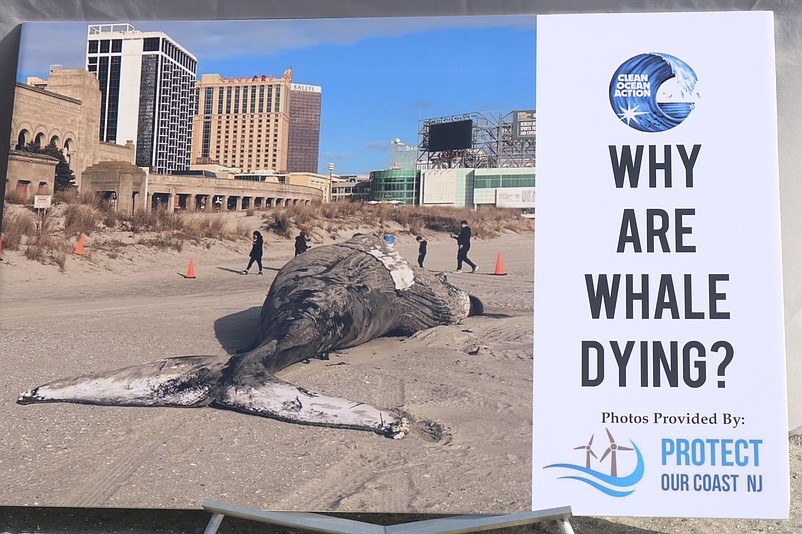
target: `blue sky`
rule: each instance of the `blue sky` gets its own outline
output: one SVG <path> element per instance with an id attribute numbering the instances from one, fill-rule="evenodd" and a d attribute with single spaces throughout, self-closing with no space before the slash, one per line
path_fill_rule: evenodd
<path id="1" fill-rule="evenodd" d="M 130 22 L 141 31 L 164 31 L 198 58 L 198 75 L 217 72 L 225 76 L 281 75 L 287 67 L 292 67 L 294 82 L 322 86 L 322 107 L 319 172 L 325 173 L 328 162 L 334 163 L 337 174 L 361 174 L 388 167 L 390 142 L 398 137 L 404 143 L 416 146 L 419 120 L 476 111 L 506 113 L 517 109 L 535 109 L 535 16 L 501 16 L 493 17 L 458 17 L 236 21 L 166 21 Z M 17 80 L 23 82 L 31 75 L 46 77 L 50 64 L 59 64 L 67 68 L 83 68 L 87 22 L 42 22 L 23 25 Z"/>

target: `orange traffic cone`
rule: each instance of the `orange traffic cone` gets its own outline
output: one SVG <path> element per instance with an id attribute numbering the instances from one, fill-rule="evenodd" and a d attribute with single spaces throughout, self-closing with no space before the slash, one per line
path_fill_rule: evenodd
<path id="1" fill-rule="evenodd" d="M 80 236 L 76 246 L 73 251 L 74 254 L 78 255 L 82 255 L 84 251 L 85 243 L 86 239 L 86 235 L 82 233 Z"/>
<path id="2" fill-rule="evenodd" d="M 499 252 L 498 251 L 494 274 L 497 275 L 506 275 L 507 273 L 505 272 L 502 254 L 503 253 Z"/>
<path id="3" fill-rule="evenodd" d="M 194 264 L 194 262 L 192 258 L 190 258 L 185 276 L 185 278 L 194 279 L 196 278 Z"/>

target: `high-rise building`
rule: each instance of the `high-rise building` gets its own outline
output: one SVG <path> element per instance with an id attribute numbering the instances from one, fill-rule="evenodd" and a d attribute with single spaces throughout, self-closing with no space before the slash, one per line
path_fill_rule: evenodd
<path id="1" fill-rule="evenodd" d="M 265 75 L 242 78 L 225 78 L 219 74 L 204 74 L 198 84 L 198 113 L 194 119 L 192 150 L 192 164 L 217 163 L 224 166 L 238 168 L 247 173 L 259 170 L 269 170 L 285 174 L 288 169 L 288 157 L 292 71 L 288 68 L 280 78 Z"/>
<path id="2" fill-rule="evenodd" d="M 321 86 L 292 83 L 291 87 L 288 159 L 288 172 L 318 172 L 318 160 L 320 129 L 321 103 Z"/>
<path id="3" fill-rule="evenodd" d="M 163 32 L 140 32 L 129 24 L 99 24 L 88 27 L 86 68 L 97 75 L 101 92 L 100 141 L 122 144 L 129 140 L 134 141 L 136 148 L 136 165 L 150 168 L 151 172 L 164 173 L 187 169 L 190 162 L 192 131 L 192 120 L 196 110 L 195 82 L 197 65 L 197 58 Z"/>

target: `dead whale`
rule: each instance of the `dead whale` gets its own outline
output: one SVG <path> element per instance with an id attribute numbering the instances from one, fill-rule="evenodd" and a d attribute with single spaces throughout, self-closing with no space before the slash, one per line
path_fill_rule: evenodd
<path id="1" fill-rule="evenodd" d="M 370 235 L 357 235 L 345 242 L 311 249 L 289 261 L 276 276 L 262 307 L 260 319 L 260 339 L 253 350 L 230 357 L 192 356 L 169 358 L 108 372 L 96 373 L 50 382 L 23 393 L 18 399 L 19 404 L 62 402 L 120 406 L 218 407 L 300 424 L 373 431 L 394 438 L 403 437 L 408 430 L 406 419 L 399 414 L 362 403 L 319 394 L 276 378 L 276 373 L 289 365 L 339 349 L 355 346 L 389 333 L 409 334 L 439 325 L 458 323 L 469 315 L 482 313 L 482 304 L 479 300 L 447 282 L 444 275 L 431 273 L 410 264 L 385 240 Z"/>

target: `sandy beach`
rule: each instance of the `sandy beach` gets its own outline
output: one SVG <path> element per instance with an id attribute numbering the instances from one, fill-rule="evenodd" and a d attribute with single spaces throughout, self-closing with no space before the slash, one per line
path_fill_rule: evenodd
<path id="1" fill-rule="evenodd" d="M 35 263 L 9 251 L 1 265 L 0 317 L 5 327 L 0 351 L 3 433 L 0 444 L 0 499 L 5 505 L 146 508 L 197 508 L 205 498 L 263 509 L 441 513 L 451 512 L 496 513 L 527 510 L 530 506 L 530 484 L 533 246 L 531 233 L 475 244 L 472 255 L 481 268 L 477 274 L 450 274 L 449 280 L 484 300 L 487 316 L 469 318 L 463 324 L 438 327 L 407 338 L 384 338 L 285 369 L 280 378 L 325 393 L 410 413 L 414 420 L 411 434 L 398 442 L 371 433 L 304 426 L 215 409 L 135 408 L 56 404 L 21 406 L 14 402 L 22 391 L 50 380 L 117 368 L 171 356 L 232 354 L 252 346 L 261 305 L 275 274 L 293 255 L 292 242 L 267 235 L 265 276 L 241 275 L 249 248 L 247 242 L 185 247 L 182 252 L 156 251 L 137 246 L 122 248 L 113 259 L 97 250 L 87 257 L 70 256 L 62 274 L 57 267 Z M 446 235 L 430 239 L 428 269 L 453 271 L 456 244 Z M 397 249 L 412 262 L 418 249 L 413 237 L 403 236 Z M 502 253 L 507 276 L 493 275 L 497 254 Z M 191 257 L 197 278 L 184 278 Z"/>
<path id="2" fill-rule="evenodd" d="M 247 262 L 249 243 L 214 242 L 211 246 L 187 245 L 179 252 L 127 246 L 110 256 L 100 251 L 68 258 L 64 270 L 30 261 L 17 252 L 6 251 L 0 267 L 0 319 L 3 325 L 0 365 L 0 500 L 7 508 L 7 526 L 0 519 L 0 532 L 115 532 L 114 515 L 61 515 L 31 507 L 106 509 L 154 509 L 197 510 L 208 499 L 260 509 L 349 513 L 483 514 L 508 513 L 531 510 L 533 234 L 508 234 L 475 242 L 470 255 L 480 267 L 479 273 L 448 274 L 448 280 L 482 299 L 486 313 L 457 325 L 437 327 L 406 338 L 387 337 L 286 368 L 280 378 L 321 392 L 411 414 L 412 430 L 404 440 L 391 440 L 372 433 L 297 425 L 219 409 L 103 407 L 72 404 L 16 405 L 20 392 L 50 380 L 117 368 L 171 356 L 233 354 L 252 346 L 260 308 L 275 273 L 293 256 L 292 241 L 266 235 L 265 276 L 239 274 Z M 627 518 L 577 518 L 571 522 L 577 532 L 800 532 L 800 444 L 791 439 L 792 512 L 790 521 L 754 521 Z M 429 235 L 428 270 L 451 272 L 455 267 L 455 243 L 446 234 Z M 193 527 L 172 526 L 167 511 L 160 512 L 162 532 L 196 532 L 204 524 L 203 512 L 195 512 Z M 401 235 L 397 249 L 412 263 L 418 248 L 412 236 Z M 557 532 L 555 524 L 509 528 L 507 532 Z M 350 237 L 344 234 L 315 239 L 313 247 Z M 242 524 L 230 521 L 220 532 L 247 532 Z M 503 258 L 505 276 L 493 274 L 498 254 Z M 189 260 L 193 260 L 196 279 L 185 279 Z"/>

